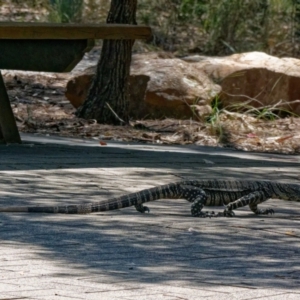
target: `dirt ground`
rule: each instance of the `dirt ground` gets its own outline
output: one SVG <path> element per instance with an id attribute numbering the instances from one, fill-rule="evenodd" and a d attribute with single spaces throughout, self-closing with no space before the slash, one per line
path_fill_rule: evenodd
<path id="1" fill-rule="evenodd" d="M 255 118 L 249 115 L 230 112 L 223 110 L 220 114 L 214 115 L 214 122 L 206 123 L 202 121 L 166 119 L 162 120 L 132 120 L 128 126 L 115 126 L 99 124 L 94 120 L 86 120 L 75 117 L 75 110 L 64 95 L 67 81 L 79 71 L 96 63 L 99 55 L 99 49 L 95 49 L 84 57 L 81 63 L 69 74 L 10 71 L 2 71 L 12 106 L 20 132 L 34 133 L 45 135 L 53 135 L 91 139 L 99 140 L 99 145 L 104 146 L 111 141 L 135 141 L 154 144 L 189 144 L 230 147 L 247 151 L 252 151 L 294 154 L 300 153 L 300 135 L 298 131 L 300 124 L 300 119 L 295 117 L 279 118 L 271 121 Z"/>

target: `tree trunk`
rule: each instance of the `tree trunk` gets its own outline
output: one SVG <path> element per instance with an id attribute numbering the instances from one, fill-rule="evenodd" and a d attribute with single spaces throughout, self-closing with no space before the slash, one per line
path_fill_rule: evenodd
<path id="1" fill-rule="evenodd" d="M 295 29 L 295 33 L 296 43 L 298 43 L 300 39 L 300 0 L 294 0 L 293 3 L 295 8 L 294 17 Z"/>
<path id="2" fill-rule="evenodd" d="M 118 124 L 123 123 L 127 123 L 129 119 L 128 112 L 128 83 L 131 59 L 131 53 L 134 40 L 104 40 L 100 59 L 97 66 L 97 70 L 87 97 L 85 102 L 77 111 L 77 116 L 87 119 L 95 119 L 100 123 Z M 111 0 L 111 5 L 107 20 L 107 23 L 136 24 L 135 16 L 136 12 L 137 0 Z"/>

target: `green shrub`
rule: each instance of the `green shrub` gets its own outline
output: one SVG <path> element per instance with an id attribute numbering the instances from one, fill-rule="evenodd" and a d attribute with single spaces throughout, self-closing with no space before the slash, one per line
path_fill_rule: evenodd
<path id="1" fill-rule="evenodd" d="M 51 4 L 51 6 L 49 18 L 51 21 L 60 23 L 81 22 L 83 9 L 84 0 L 50 0 Z"/>

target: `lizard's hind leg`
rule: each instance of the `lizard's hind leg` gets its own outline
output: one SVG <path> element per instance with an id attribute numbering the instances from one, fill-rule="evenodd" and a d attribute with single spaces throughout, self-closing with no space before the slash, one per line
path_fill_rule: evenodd
<path id="1" fill-rule="evenodd" d="M 231 217 L 235 215 L 233 211 L 235 209 L 249 205 L 250 209 L 256 214 L 271 214 L 275 212 L 271 209 L 268 209 L 264 210 L 258 209 L 257 205 L 265 201 L 271 197 L 271 194 L 266 190 L 259 190 L 261 191 L 256 191 L 248 194 L 233 202 L 229 203 L 223 213 L 220 213 L 219 216 L 222 216 Z"/>
<path id="2" fill-rule="evenodd" d="M 202 210 L 205 204 L 208 197 L 203 189 L 194 186 L 190 186 L 185 185 L 181 186 L 180 185 L 181 191 L 181 198 L 183 198 L 190 202 L 192 202 L 191 209 L 191 213 L 193 217 L 211 217 L 215 216 L 214 212 L 202 212 Z"/>

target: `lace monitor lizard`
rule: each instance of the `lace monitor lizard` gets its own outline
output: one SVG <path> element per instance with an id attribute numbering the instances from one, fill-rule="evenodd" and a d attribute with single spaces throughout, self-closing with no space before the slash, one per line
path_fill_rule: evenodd
<path id="1" fill-rule="evenodd" d="M 0 212 L 18 212 L 41 213 L 81 214 L 85 214 L 119 209 L 131 206 L 135 206 L 136 210 L 142 213 L 150 211 L 148 207 L 143 206 L 144 203 L 161 199 L 177 199 L 181 198 L 193 203 L 191 204 L 191 213 L 193 217 L 234 216 L 234 209 L 248 205 L 255 214 L 274 214 L 273 209 L 267 209 L 263 210 L 258 208 L 257 205 L 271 198 L 276 198 L 291 201 L 300 201 L 300 185 L 294 184 L 287 184 L 269 181 L 240 181 L 218 180 L 193 180 L 189 181 L 182 181 L 159 186 L 132 193 L 119 197 L 92 203 L 75 205 L 24 207 L 22 206 L 0 207 Z M 226 205 L 224 212 L 217 214 L 213 212 L 202 212 L 203 206 L 221 206 Z"/>

